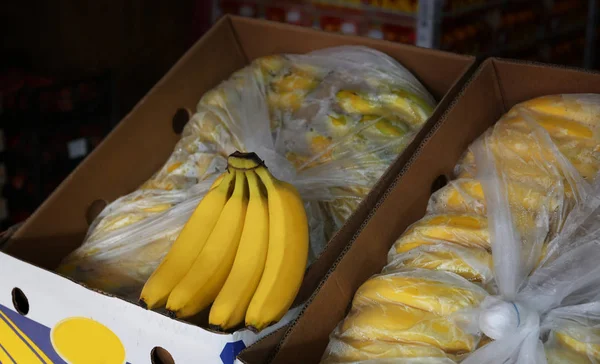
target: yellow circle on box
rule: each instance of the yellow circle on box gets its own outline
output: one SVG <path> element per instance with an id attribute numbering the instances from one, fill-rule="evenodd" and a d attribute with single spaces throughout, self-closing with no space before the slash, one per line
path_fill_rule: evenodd
<path id="1" fill-rule="evenodd" d="M 117 335 L 112 332 L 109 328 L 98 322 L 89 318 L 81 317 L 72 317 L 61 321 L 54 326 L 51 332 L 51 341 L 54 348 L 61 358 L 70 364 L 91 364 L 95 363 L 110 364 L 123 364 L 125 361 L 125 349 Z"/>

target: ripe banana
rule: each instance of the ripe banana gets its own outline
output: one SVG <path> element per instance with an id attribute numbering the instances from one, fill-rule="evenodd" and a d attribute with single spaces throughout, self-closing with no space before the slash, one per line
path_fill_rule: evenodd
<path id="1" fill-rule="evenodd" d="M 140 304 L 150 309 L 162 306 L 166 303 L 168 297 L 173 289 L 187 273 L 204 246 L 230 194 L 234 178 L 234 173 L 225 172 L 223 177 L 217 179 L 209 191 L 199 204 L 165 257 L 159 266 L 153 273 L 143 287 L 140 298 Z"/>
<path id="2" fill-rule="evenodd" d="M 470 283 L 461 277 L 445 272 L 416 269 L 415 270 L 376 276 L 369 279 L 356 292 L 353 302 L 353 306 L 359 305 L 363 302 L 375 302 L 400 304 L 444 316 L 459 310 L 478 306 L 487 294 L 483 289 L 476 285 Z"/>
<path id="3" fill-rule="evenodd" d="M 407 343 L 432 345 L 441 349 L 448 353 L 457 354 L 471 351 L 475 348 L 476 342 L 475 338 L 462 330 L 455 324 L 445 317 L 403 305 L 383 302 L 354 305 L 350 313 L 343 322 L 340 333 L 340 337 L 358 340 L 365 338 L 371 340 L 396 341 Z"/>
<path id="4" fill-rule="evenodd" d="M 389 253 L 388 258 L 388 265 L 385 266 L 382 272 L 384 274 L 396 272 L 408 268 L 417 268 L 441 271 L 451 272 L 471 281 L 479 282 L 485 284 L 489 282 L 493 276 L 493 265 L 491 253 L 483 249 L 462 247 L 458 245 L 441 243 L 434 245 L 424 245 L 399 255 L 392 249 Z"/>
<path id="5" fill-rule="evenodd" d="M 454 363 L 455 356 L 446 353 L 437 347 L 425 345 L 417 345 L 400 342 L 391 342 L 376 340 L 368 340 L 368 341 L 349 339 L 340 339 L 333 336 L 326 350 L 326 353 L 320 364 L 348 363 L 369 362 L 370 360 L 393 359 L 400 360 L 410 358 L 433 358 L 440 359 L 447 358 L 451 360 L 438 362 L 439 363 Z"/>
<path id="6" fill-rule="evenodd" d="M 296 189 L 289 184 L 274 178 L 264 166 L 256 168 L 256 172 L 267 189 L 269 217 L 269 246 L 264 271 L 247 311 L 245 319 L 246 326 L 258 331 L 282 318 L 293 302 L 302 282 L 308 255 L 308 226 L 306 214 L 302 201 Z"/>
<path id="7" fill-rule="evenodd" d="M 554 332 L 556 341 L 566 348 L 568 348 L 576 352 L 597 360 L 600 360 L 600 344 L 593 342 L 584 342 L 580 341 L 564 332 Z M 585 330 L 592 331 L 598 331 L 593 329 L 582 327 L 581 326 L 580 331 L 581 336 L 591 338 L 592 338 L 598 335 L 586 333 Z"/>
<path id="8" fill-rule="evenodd" d="M 248 201 L 246 180 L 243 171 L 235 171 L 235 187 L 232 195 L 225 205 L 214 228 L 211 233 L 204 247 L 183 279 L 175 287 L 169 296 L 166 307 L 173 314 L 177 317 L 187 317 L 195 315 L 213 302 L 226 280 L 230 272 L 237 250 L 244 223 Z"/>
<path id="9" fill-rule="evenodd" d="M 586 356 L 579 353 L 575 352 L 568 348 L 564 347 L 557 347 L 553 348 L 545 348 L 545 352 L 547 361 L 547 364 L 591 364 L 595 363 Z"/>
<path id="10" fill-rule="evenodd" d="M 269 241 L 269 220 L 268 203 L 266 193 L 261 190 L 264 188 L 254 171 L 245 171 L 250 193 L 250 198 L 243 229 L 237 253 L 230 273 L 223 287 L 211 307 L 209 318 L 209 324 L 217 327 L 221 330 L 226 330 L 237 326 L 243 322 L 247 309 L 259 283 L 264 269 Z"/>
<path id="11" fill-rule="evenodd" d="M 480 182 L 474 179 L 459 179 L 451 182 L 438 191 L 431 197 L 428 207 L 428 211 L 433 212 L 456 212 L 460 213 L 473 212 L 481 215 L 485 215 L 485 201 L 482 187 Z M 528 210 L 539 210 L 549 203 L 548 209 L 555 210 L 559 202 L 554 200 L 547 201 L 545 192 L 516 181 L 510 181 L 507 187 L 508 196 L 510 203 L 519 205 Z"/>
<path id="12" fill-rule="evenodd" d="M 453 243 L 463 246 L 490 249 L 490 241 L 489 232 L 487 226 L 487 218 L 472 214 L 440 214 L 427 216 L 410 226 L 402 237 L 396 241 L 393 248 L 398 254 L 403 253 L 422 245 L 430 245 L 435 244 L 441 241 Z"/>

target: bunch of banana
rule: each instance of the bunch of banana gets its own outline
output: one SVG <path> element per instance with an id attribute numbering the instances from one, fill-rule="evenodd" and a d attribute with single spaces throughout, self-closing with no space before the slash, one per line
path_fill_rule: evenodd
<path id="1" fill-rule="evenodd" d="M 327 363 L 341 363 L 380 358 L 411 361 L 417 355 L 425 363 L 458 361 L 486 341 L 461 330 L 452 318 L 457 310 L 477 307 L 486 294 L 485 290 L 494 291 L 492 258 L 485 197 L 481 183 L 477 178 L 477 166 L 474 152 L 469 149 L 455 169 L 456 179 L 435 193 L 430 199 L 426 216 L 408 228 L 389 251 L 388 264 L 381 275 L 374 276 L 361 286 L 355 295 L 349 315 L 335 330 L 323 359 Z M 551 240 L 562 228 L 565 217 L 578 198 L 578 178 L 591 180 L 600 169 L 600 137 L 598 119 L 600 112 L 600 95 L 561 95 L 544 97 L 525 102 L 514 107 L 483 136 L 486 150 L 495 158 L 498 174 L 506 187 L 506 197 L 526 252 L 529 237 L 535 234 L 541 220 L 547 222 L 549 230 L 546 242 Z M 553 331 L 552 340 L 557 344 L 546 351 L 550 363 L 593 363 L 600 358 L 599 344 L 577 340 L 577 336 Z M 360 95 L 346 95 L 349 107 L 371 112 L 373 107 L 359 100 Z"/>
<path id="2" fill-rule="evenodd" d="M 303 203 L 294 187 L 273 177 L 256 154 L 235 152 L 228 159 L 228 170 L 216 180 L 204 198 L 199 204 L 164 259 L 145 284 L 140 297 L 140 304 L 149 309 L 165 306 L 172 315 L 181 318 L 193 316 L 210 306 L 209 324 L 221 330 L 227 330 L 245 325 L 255 330 L 260 330 L 277 321 L 284 315 L 292 304 L 302 281 L 308 253 L 308 225 Z"/>

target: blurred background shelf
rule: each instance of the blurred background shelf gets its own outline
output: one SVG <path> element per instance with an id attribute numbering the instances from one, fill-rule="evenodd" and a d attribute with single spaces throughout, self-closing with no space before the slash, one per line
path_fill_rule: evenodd
<path id="1" fill-rule="evenodd" d="M 310 0 L 303 1 L 282 0 L 213 0 L 213 22 L 225 13 L 272 20 L 311 27 L 328 31 L 369 37 L 484 57 L 493 55 L 549 62 L 589 68 L 596 67 L 595 58 L 597 19 L 597 1 L 575 0 L 498 0 L 494 1 L 472 0 Z"/>

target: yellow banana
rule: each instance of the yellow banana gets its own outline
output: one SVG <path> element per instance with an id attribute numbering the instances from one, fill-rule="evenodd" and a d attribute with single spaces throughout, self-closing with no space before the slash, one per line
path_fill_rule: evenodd
<path id="1" fill-rule="evenodd" d="M 596 343 L 588 343 L 580 341 L 569 335 L 565 333 L 561 332 L 554 332 L 557 341 L 563 346 L 576 352 L 595 359 L 600 361 L 600 344 Z M 583 333 L 585 337 L 585 333 L 581 332 Z"/>
<path id="2" fill-rule="evenodd" d="M 347 113 L 370 114 L 376 115 L 380 114 L 384 111 L 379 103 L 371 101 L 365 96 L 356 92 L 352 91 L 345 90 L 341 90 L 336 93 L 336 98 L 340 107 Z"/>
<path id="3" fill-rule="evenodd" d="M 216 224 L 220 213 L 229 197 L 234 177 L 233 173 L 225 172 L 223 178 L 218 178 L 209 191 L 199 204 L 179 235 L 164 259 L 145 284 L 141 292 L 140 303 L 150 309 L 157 307 L 164 306 L 170 293 L 187 273 L 204 246 L 211 232 Z"/>
<path id="4" fill-rule="evenodd" d="M 213 302 L 226 280 L 230 272 L 240 240 L 248 203 L 246 179 L 243 171 L 235 171 L 235 187 L 232 195 L 225 205 L 204 247 L 185 276 L 174 288 L 168 298 L 166 308 L 177 317 L 188 317 L 196 314 Z"/>
<path id="5" fill-rule="evenodd" d="M 471 281 L 486 283 L 493 277 L 493 265 L 491 253 L 483 249 L 477 248 L 469 248 L 446 244 L 438 244 L 440 245 L 423 246 L 400 255 L 396 254 L 394 250 L 391 250 L 388 259 L 389 262 L 382 272 L 385 274 L 408 268 L 418 268 L 451 272 Z"/>
<path id="6" fill-rule="evenodd" d="M 269 240 L 269 218 L 267 195 L 260 189 L 264 189 L 254 171 L 246 171 L 246 176 L 250 193 L 250 198 L 240 242 L 231 271 L 223 287 L 211 307 L 208 324 L 216 326 L 223 331 L 243 323 L 246 311 L 255 292 L 264 270 Z"/>
<path id="7" fill-rule="evenodd" d="M 360 120 L 361 123 L 365 123 L 372 122 L 377 120 L 374 125 L 375 129 L 380 133 L 387 136 L 398 137 L 404 136 L 410 129 L 401 121 L 394 121 L 389 118 L 386 118 L 374 115 L 364 115 Z"/>
<path id="8" fill-rule="evenodd" d="M 413 127 L 418 127 L 423 124 L 432 113 L 433 109 L 425 100 L 420 98 L 415 95 L 403 90 L 399 90 L 392 93 L 385 93 L 378 95 L 378 97 L 386 108 L 397 115 L 401 115 L 404 120 Z"/>
<path id="9" fill-rule="evenodd" d="M 452 182 L 440 189 L 430 201 L 429 210 L 451 212 L 466 212 L 475 211 L 485 213 L 485 201 L 482 187 L 480 182 L 474 179 L 459 179 Z M 517 182 L 509 182 L 507 189 L 509 201 L 530 210 L 538 210 L 542 208 L 547 201 L 545 192 Z M 553 211 L 558 204 L 558 201 L 552 200 L 549 207 Z"/>
<path id="10" fill-rule="evenodd" d="M 446 353 L 442 350 L 436 347 L 427 345 L 418 345 L 400 342 L 391 342 L 376 340 L 370 340 L 366 341 L 350 339 L 341 339 L 332 337 L 321 364 L 352 363 L 379 359 L 383 359 L 424 358 L 447 358 L 454 360 L 455 356 Z"/>
<path id="11" fill-rule="evenodd" d="M 426 276 L 421 277 L 412 276 L 395 273 L 373 277 L 366 281 L 357 291 L 354 298 L 353 305 L 368 301 L 377 302 L 388 302 L 404 305 L 445 316 L 461 309 L 477 306 L 486 297 L 486 292 L 475 284 L 470 284 L 443 272 L 439 272 L 435 275 L 431 271 L 432 280 L 425 275 L 429 272 L 422 270 L 415 270 Z"/>
<path id="12" fill-rule="evenodd" d="M 557 347 L 555 348 L 545 349 L 547 364 L 594 364 L 588 357 L 576 352 L 575 352 L 568 348 L 564 347 Z"/>
<path id="13" fill-rule="evenodd" d="M 248 308 L 245 319 L 246 326 L 259 331 L 282 318 L 293 302 L 302 282 L 308 255 L 308 226 L 306 214 L 302 201 L 296 189 L 289 184 L 274 178 L 265 167 L 257 167 L 256 172 L 267 189 L 269 216 L 269 244 L 265 268 L 259 284 Z"/>
<path id="14" fill-rule="evenodd" d="M 457 354 L 471 351 L 475 348 L 476 342 L 474 337 L 466 333 L 448 319 L 438 315 L 403 305 L 384 302 L 354 305 L 350 313 L 342 324 L 340 337 L 360 340 L 367 337 L 371 340 L 396 341 L 407 343 L 432 345 L 441 349 L 448 353 Z"/>
<path id="15" fill-rule="evenodd" d="M 398 253 L 403 253 L 422 245 L 428 245 L 435 244 L 441 241 L 453 243 L 467 247 L 474 247 L 490 249 L 490 241 L 489 232 L 487 228 L 487 218 L 482 216 L 465 214 L 440 214 L 426 216 L 408 228 L 401 238 L 396 241 L 393 248 Z"/>
<path id="16" fill-rule="evenodd" d="M 290 73 L 285 75 L 278 79 L 271 82 L 271 86 L 273 90 L 277 93 L 283 93 L 295 91 L 301 91 L 308 92 L 315 88 L 318 84 L 318 80 L 314 76 L 306 74 L 296 73 Z"/>
<path id="17" fill-rule="evenodd" d="M 270 108 L 287 110 L 294 111 L 298 110 L 302 105 L 305 95 L 300 92 L 294 91 L 283 93 L 269 93 L 267 97 L 269 106 Z"/>
<path id="18" fill-rule="evenodd" d="M 598 108 L 595 100 L 590 103 L 582 102 L 578 97 L 571 98 L 560 95 L 550 95 L 532 99 L 521 103 L 509 111 L 508 115 L 512 114 L 516 114 L 523 109 L 528 109 L 537 113 L 570 119 L 589 126 L 594 127 L 598 126 L 597 118 Z M 537 114 L 535 119 L 537 120 Z"/>

